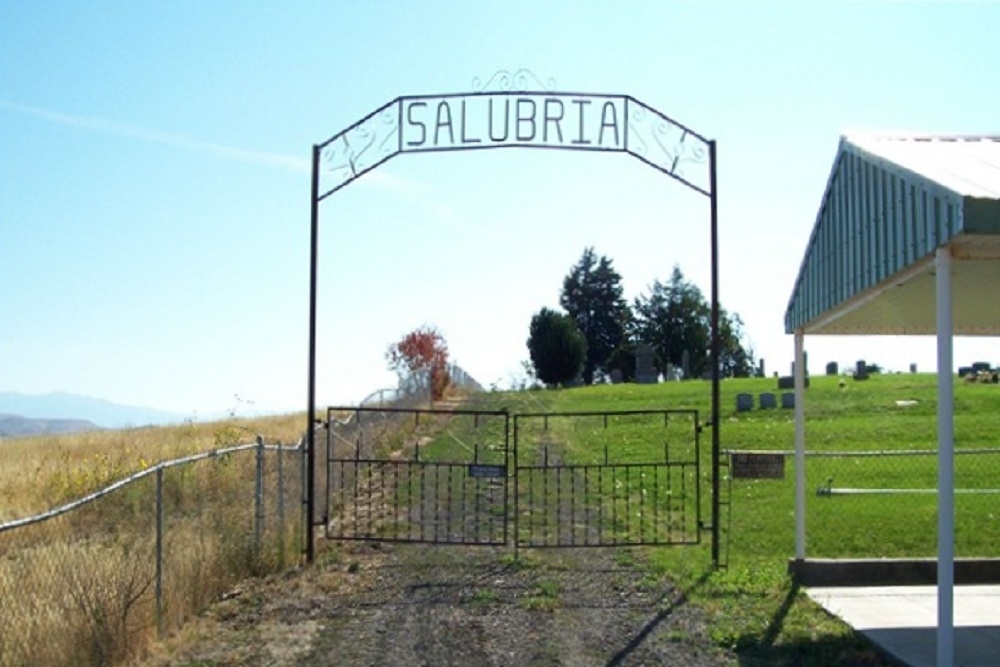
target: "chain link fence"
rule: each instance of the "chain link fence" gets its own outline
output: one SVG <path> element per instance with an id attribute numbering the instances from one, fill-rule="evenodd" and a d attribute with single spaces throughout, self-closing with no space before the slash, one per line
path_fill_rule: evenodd
<path id="1" fill-rule="evenodd" d="M 159 463 L 78 500 L 45 513 L 0 524 L 0 667 L 122 664 L 140 653 L 156 636 L 180 627 L 185 620 L 228 592 L 244 577 L 280 571 L 300 562 L 306 531 L 312 529 L 306 513 L 304 437 L 297 445 L 268 444 L 259 436 L 256 443 L 239 445 Z M 359 405 L 406 407 L 430 403 L 429 379 L 414 375 L 400 382 L 399 387 L 372 392 Z M 477 392 L 482 387 L 456 364 L 449 367 L 452 386 Z M 325 476 L 325 435 L 317 436 L 317 473 Z"/>
<path id="2" fill-rule="evenodd" d="M 861 558 L 934 557 L 937 552 L 937 452 L 936 448 L 880 451 L 806 451 L 806 551 L 808 558 Z M 729 535 L 734 555 L 786 551 L 791 555 L 794 543 L 794 500 L 795 486 L 794 455 L 793 451 L 753 452 L 752 455 L 781 456 L 783 466 L 769 466 L 767 474 L 742 476 L 736 457 L 747 452 L 725 451 L 729 469 L 731 525 Z M 961 557 L 995 557 L 1000 554 L 1000 448 L 964 448 L 955 450 L 955 554 Z M 779 541 L 783 546 L 761 547 Z"/>
<path id="3" fill-rule="evenodd" d="M 268 444 L 260 437 L 255 444 L 240 445 L 161 463 L 78 500 L 40 515 L 0 524 L 0 666 L 119 665 L 140 652 L 156 635 L 173 629 L 228 591 L 243 577 L 281 570 L 298 562 L 302 543 L 303 445 Z"/>
<path id="4" fill-rule="evenodd" d="M 937 491 L 938 458 L 936 450 L 905 450 L 839 453 L 813 452 L 807 458 L 807 553 L 814 558 L 833 558 L 862 555 L 866 557 L 934 557 L 937 552 Z M 955 555 L 973 557 L 996 556 L 1000 551 L 1000 447 L 955 450 Z"/>
<path id="5" fill-rule="evenodd" d="M 372 392 L 359 402 L 357 407 L 362 409 L 389 408 L 388 412 L 379 414 L 363 426 L 368 433 L 364 442 L 373 442 L 390 434 L 398 434 L 402 423 L 409 418 L 401 412 L 391 411 L 411 408 L 432 407 L 432 403 L 429 371 L 423 370 L 411 373 L 400 380 L 397 387 L 380 389 Z M 321 500 L 315 503 L 312 521 L 312 526 L 325 526 L 329 519 L 330 468 L 335 449 L 347 448 L 354 453 L 354 437 L 345 435 L 359 427 L 353 421 L 357 415 L 355 411 L 344 409 L 328 409 L 326 421 L 320 420 L 316 437 L 316 448 L 314 452 L 315 489 Z M 457 364 L 448 364 L 449 383 L 451 387 L 467 393 L 483 392 L 483 386 Z M 348 449 L 344 449 L 339 455 L 344 456 Z"/>

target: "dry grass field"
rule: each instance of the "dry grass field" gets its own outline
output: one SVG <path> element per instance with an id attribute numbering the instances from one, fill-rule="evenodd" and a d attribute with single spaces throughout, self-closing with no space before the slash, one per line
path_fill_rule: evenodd
<path id="1" fill-rule="evenodd" d="M 76 499 L 159 462 L 252 441 L 258 433 L 269 440 L 294 445 L 304 430 L 305 416 L 301 414 L 246 419 L 238 418 L 206 423 L 186 423 L 170 426 L 93 431 L 74 434 L 0 439 L 0 523 L 36 514 Z"/>
<path id="2" fill-rule="evenodd" d="M 161 627 L 168 632 L 226 592 L 245 576 L 275 571 L 299 560 L 300 456 L 291 452 L 264 451 L 259 487 L 256 476 L 258 452 L 251 449 L 161 470 L 159 490 L 162 518 L 159 562 L 157 558 L 157 474 L 150 474 L 69 512 L 41 522 L 0 533 L 0 665 L 117 665 L 142 654 Z M 302 415 L 275 417 L 14 439 L 0 440 L 0 523 L 33 516 L 72 501 L 169 460 L 253 442 L 259 434 L 270 444 L 296 445 L 305 421 Z"/>

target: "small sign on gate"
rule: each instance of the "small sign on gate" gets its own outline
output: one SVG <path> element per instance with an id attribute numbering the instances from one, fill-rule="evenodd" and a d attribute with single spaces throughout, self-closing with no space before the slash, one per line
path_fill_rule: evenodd
<path id="1" fill-rule="evenodd" d="M 731 474 L 734 479 L 784 479 L 784 455 L 780 453 L 742 452 L 731 454 Z"/>
<path id="2" fill-rule="evenodd" d="M 470 464 L 468 468 L 468 476 L 475 478 L 502 478 L 506 477 L 506 466 L 502 465 L 476 464 Z"/>

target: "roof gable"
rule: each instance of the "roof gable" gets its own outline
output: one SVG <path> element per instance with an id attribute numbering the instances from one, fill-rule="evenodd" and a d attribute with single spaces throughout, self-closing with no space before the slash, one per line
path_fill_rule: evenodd
<path id="1" fill-rule="evenodd" d="M 996 235 L 1000 234 L 1000 137 L 947 137 L 852 134 L 842 137 L 785 316 L 786 333 L 802 328 L 813 333 L 901 334 L 926 332 L 921 309 L 912 308 L 914 293 L 907 292 L 910 308 L 874 301 L 891 296 L 890 286 L 898 286 L 928 270 L 935 248 L 953 243 L 980 262 L 996 254 Z M 975 333 L 985 333 L 982 310 L 978 310 Z M 956 319 L 956 333 L 961 332 L 963 323 Z M 864 318 L 856 312 L 863 305 Z M 1000 283 L 989 281 L 991 290 Z"/>

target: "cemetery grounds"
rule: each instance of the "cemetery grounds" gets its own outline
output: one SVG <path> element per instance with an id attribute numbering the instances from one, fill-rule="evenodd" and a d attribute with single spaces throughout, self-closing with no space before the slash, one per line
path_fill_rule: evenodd
<path id="1" fill-rule="evenodd" d="M 789 457 L 784 479 L 729 480 L 723 485 L 730 504 L 724 508 L 723 569 L 712 570 L 707 532 L 698 546 L 553 550 L 523 550 L 515 557 L 510 548 L 359 544 L 318 541 L 316 565 L 241 581 L 175 634 L 132 656 L 142 665 L 318 664 L 651 664 L 887 664 L 873 648 L 809 600 L 785 572 L 793 549 L 793 468 Z M 808 458 L 807 545 L 809 557 L 934 556 L 934 495 L 922 493 L 836 495 L 829 489 L 922 489 L 933 484 L 937 458 L 925 453 L 935 447 L 935 380 L 933 375 L 876 375 L 864 382 L 814 376 L 807 392 L 807 448 L 812 452 L 865 452 L 862 456 Z M 984 492 L 960 495 L 956 502 L 956 555 L 995 556 L 1000 548 L 996 495 L 989 492 L 1000 471 L 992 453 L 1000 426 L 1000 387 L 956 382 L 955 407 L 956 448 L 983 451 L 957 460 L 956 486 Z M 518 393 L 486 393 L 476 398 L 483 407 L 528 411 L 632 410 L 653 408 L 696 409 L 707 416 L 710 398 L 707 382 L 679 382 L 659 385 L 623 385 Z M 736 394 L 774 392 L 773 378 L 723 382 L 722 449 L 790 452 L 794 429 L 791 409 L 735 411 Z M 709 474 L 709 446 L 702 446 L 702 476 Z"/>
<path id="2" fill-rule="evenodd" d="M 727 489 L 732 514 L 723 541 L 725 569 L 712 570 L 707 534 L 699 546 L 551 551 L 496 549 L 410 545 L 321 544 L 318 565 L 300 573 L 247 583 L 236 596 L 217 605 L 152 664 L 227 664 L 276 658 L 276 664 L 317 664 L 340 659 L 346 664 L 618 664 L 660 663 L 794 665 L 889 664 L 873 647 L 809 600 L 787 575 L 787 562 L 794 549 L 792 462 L 788 457 L 784 479 L 732 480 Z M 818 557 L 934 556 L 934 496 L 922 493 L 825 496 L 828 488 L 922 488 L 933 484 L 937 458 L 925 454 L 935 447 L 935 380 L 933 375 L 876 375 L 864 382 L 836 377 L 812 377 L 807 396 L 807 446 L 811 452 L 846 452 L 845 457 L 809 457 L 808 482 L 809 556 Z M 484 394 L 485 407 L 558 411 L 627 410 L 665 407 L 709 412 L 707 382 L 660 385 L 619 385 L 530 393 L 530 397 L 502 393 Z M 791 409 L 735 411 L 735 394 L 774 392 L 774 379 L 726 381 L 723 385 L 723 450 L 790 451 L 795 433 Z M 956 382 L 956 447 L 989 451 L 998 441 L 1000 387 Z M 957 514 L 958 556 L 991 556 L 998 551 L 995 494 L 960 495 Z M 991 453 L 959 457 L 959 485 L 987 490 L 1000 468 Z"/>

